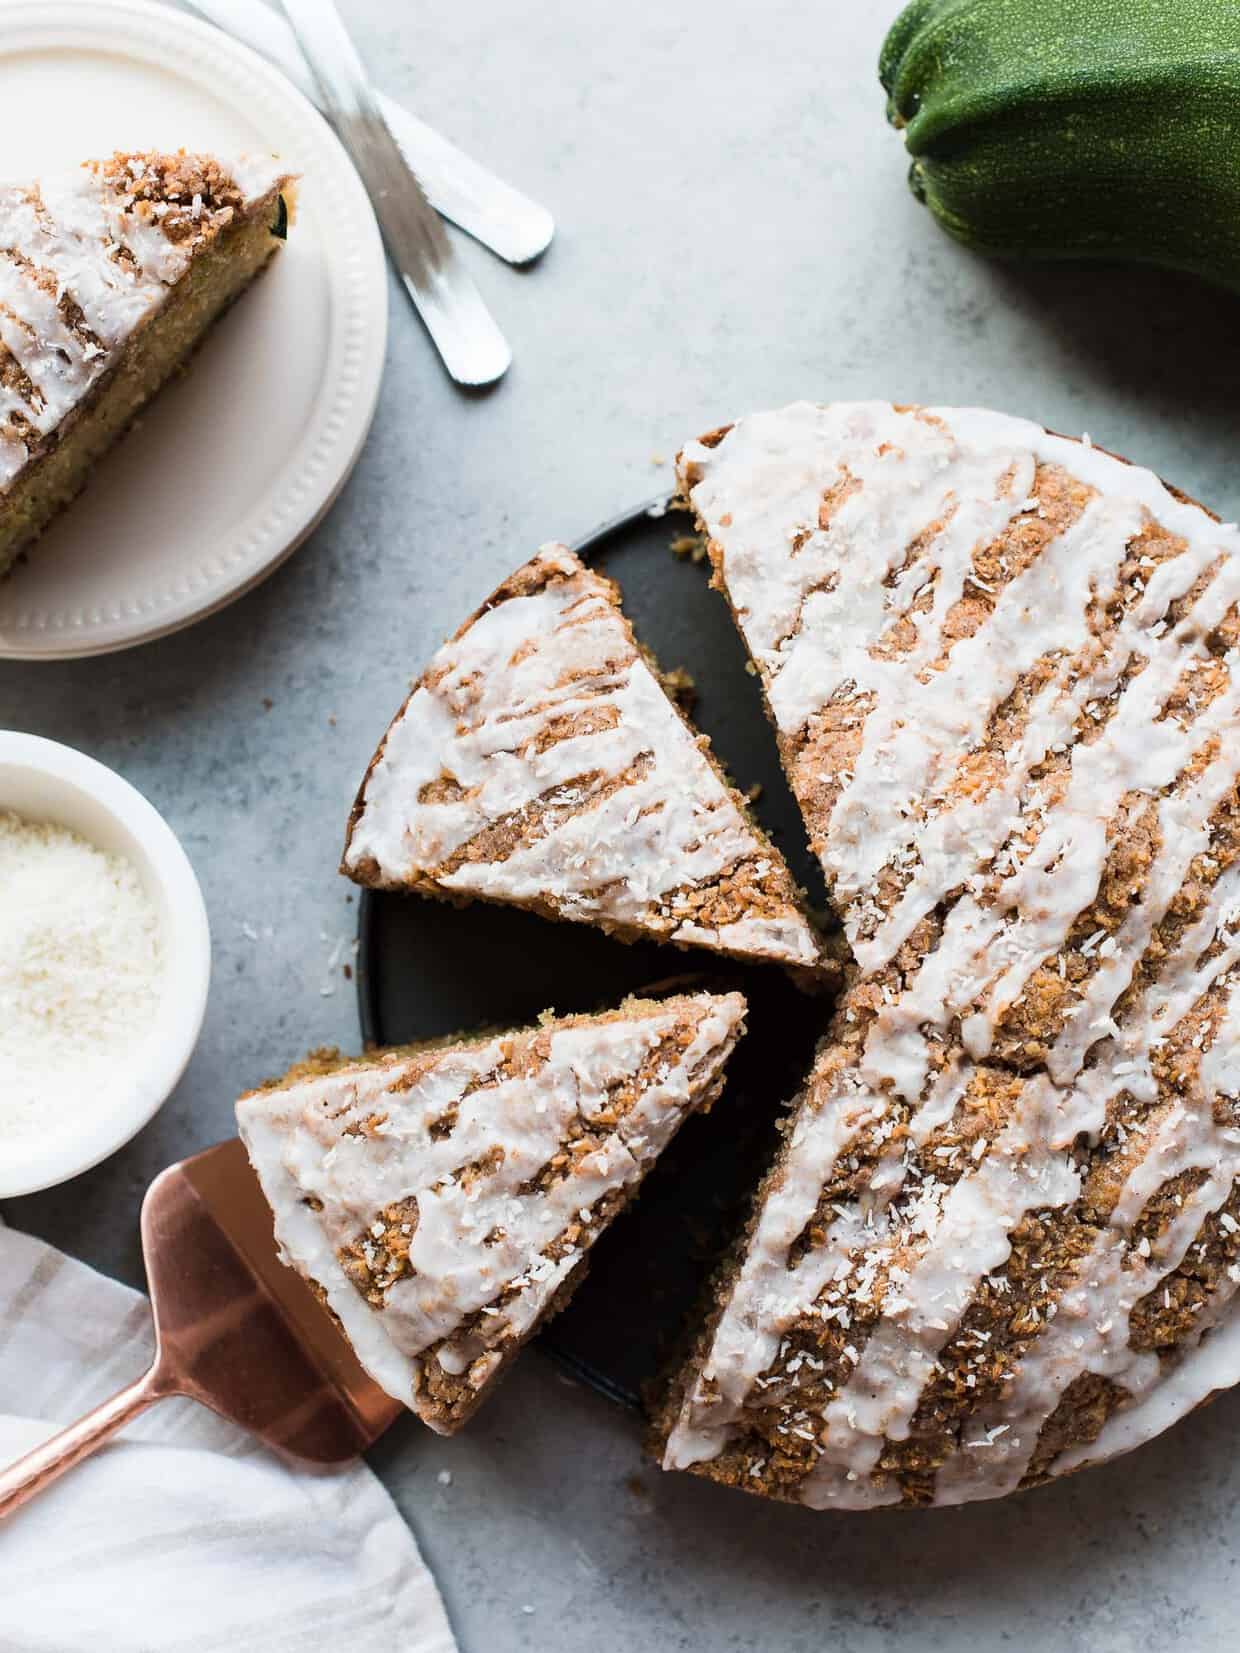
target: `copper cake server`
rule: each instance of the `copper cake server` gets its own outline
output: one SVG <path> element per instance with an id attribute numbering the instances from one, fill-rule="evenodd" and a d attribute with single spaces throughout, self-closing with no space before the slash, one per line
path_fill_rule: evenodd
<path id="1" fill-rule="evenodd" d="M 93 1452 L 153 1403 L 174 1395 L 189 1396 L 236 1423 L 282 1454 L 313 1466 L 341 1465 L 359 1456 L 405 1409 L 368 1378 L 336 1324 L 300 1276 L 280 1262 L 275 1247 L 272 1216 L 239 1140 L 231 1140 L 166 1169 L 152 1182 L 141 1208 L 141 1235 L 157 1336 L 155 1359 L 145 1374 L 0 1473 L 0 1516 L 11 1513 Z"/>

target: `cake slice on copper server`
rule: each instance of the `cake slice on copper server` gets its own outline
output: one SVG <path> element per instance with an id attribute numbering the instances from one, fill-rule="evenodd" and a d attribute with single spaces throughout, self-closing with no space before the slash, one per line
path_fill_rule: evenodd
<path id="1" fill-rule="evenodd" d="M 275 1219 L 275 1237 L 284 1260 L 311 1282 L 373 1378 L 441 1434 L 464 1423 L 523 1343 L 568 1299 L 585 1273 L 588 1253 L 690 1113 L 710 1106 L 722 1087 L 726 1063 L 743 1030 L 745 1000 L 736 993 L 635 1000 L 605 1014 L 554 1019 L 512 1034 L 390 1051 L 353 1063 L 314 1059 L 237 1103 L 239 1128 Z"/>

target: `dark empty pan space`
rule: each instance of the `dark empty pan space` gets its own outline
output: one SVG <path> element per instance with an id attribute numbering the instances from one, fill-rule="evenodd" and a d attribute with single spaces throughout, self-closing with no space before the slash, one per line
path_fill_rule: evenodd
<path id="1" fill-rule="evenodd" d="M 719 1255 L 744 1219 L 750 1195 L 778 1140 L 776 1124 L 800 1082 L 827 1017 L 827 1004 L 802 994 L 778 968 L 732 965 L 703 953 L 646 944 L 629 947 L 586 925 L 556 924 L 512 909 L 478 903 L 462 906 L 368 890 L 361 901 L 358 986 L 364 1038 L 383 1045 L 532 1020 L 550 1006 L 561 1013 L 596 1009 L 673 979 L 711 988 L 738 987 L 750 1001 L 749 1030 L 730 1064 L 727 1088 L 710 1115 L 690 1120 L 647 1179 L 640 1196 L 595 1247 L 587 1280 L 568 1308 L 543 1331 L 539 1343 L 576 1375 L 613 1398 L 637 1405 L 641 1385 L 657 1372 Z M 822 883 L 784 777 L 757 686 L 723 600 L 708 589 L 706 567 L 671 553 L 670 541 L 689 530 L 689 518 L 679 513 L 653 517 L 643 508 L 577 545 L 579 553 L 618 581 L 639 640 L 654 650 L 662 667 L 687 669 L 698 691 L 693 713 L 738 786 L 762 788 L 754 812 L 777 842 L 816 907 L 823 903 Z"/>

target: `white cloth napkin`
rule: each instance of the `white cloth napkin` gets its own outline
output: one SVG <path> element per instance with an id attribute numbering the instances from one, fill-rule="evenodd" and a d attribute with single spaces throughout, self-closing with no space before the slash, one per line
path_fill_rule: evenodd
<path id="1" fill-rule="evenodd" d="M 456 1653 L 440 1595 L 407 1528 L 374 1474 L 363 1464 L 330 1476 L 302 1474 L 286 1466 L 238 1429 L 190 1401 L 162 1401 L 97 1454 L 0 1526 L 0 1651 L 7 1653 L 281 1653 L 338 1645 L 359 1653 Z M 0 1461 L 9 1462 L 137 1376 L 150 1360 L 153 1341 L 146 1298 L 29 1237 L 0 1226 Z"/>

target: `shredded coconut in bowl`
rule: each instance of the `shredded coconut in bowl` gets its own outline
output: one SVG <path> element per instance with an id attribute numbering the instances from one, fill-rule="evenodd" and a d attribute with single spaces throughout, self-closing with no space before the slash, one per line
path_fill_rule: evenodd
<path id="1" fill-rule="evenodd" d="M 102 1092 L 116 1088 L 132 1072 L 139 1048 L 153 1032 L 161 993 L 163 953 L 159 916 L 134 866 L 126 857 L 102 850 L 71 830 L 0 811 L 0 1128 L 0 1142 L 14 1143 L 65 1126 L 66 1120 L 93 1112 Z"/>

